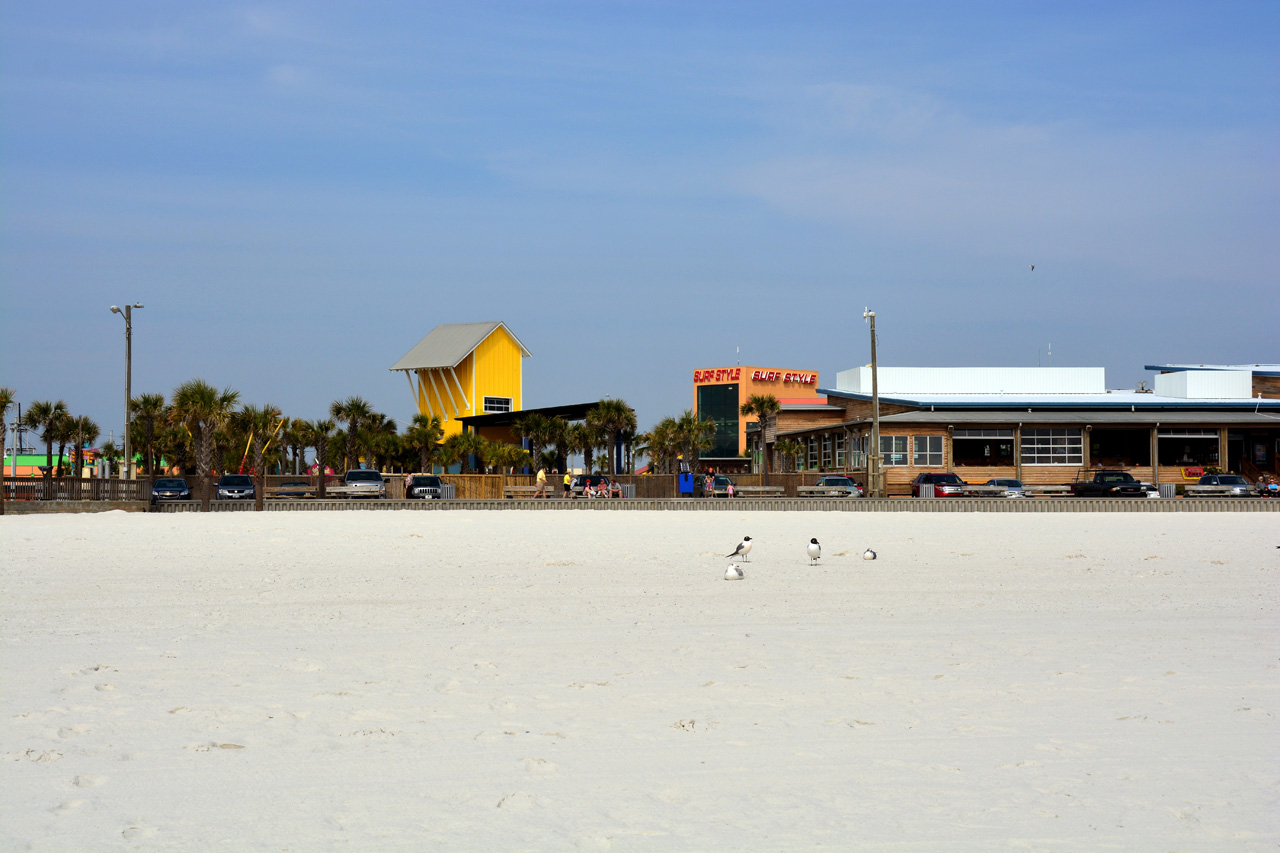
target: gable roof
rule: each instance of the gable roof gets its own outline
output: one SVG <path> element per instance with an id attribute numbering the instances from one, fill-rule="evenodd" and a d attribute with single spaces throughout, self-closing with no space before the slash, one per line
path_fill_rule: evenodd
<path id="1" fill-rule="evenodd" d="M 488 337 L 501 326 L 520 348 L 522 357 L 530 357 L 529 351 L 502 321 L 477 323 L 447 324 L 437 326 L 389 369 L 393 371 L 456 367 Z"/>

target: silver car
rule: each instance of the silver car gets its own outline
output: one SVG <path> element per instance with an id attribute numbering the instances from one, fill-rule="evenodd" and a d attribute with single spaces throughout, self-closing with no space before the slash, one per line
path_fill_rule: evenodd
<path id="1" fill-rule="evenodd" d="M 1017 498 L 1026 497 L 1026 492 L 1024 486 L 1020 480 L 1012 478 L 994 478 L 986 481 L 985 485 L 1000 487 L 1004 489 L 1004 493 L 998 493 L 997 496 L 1001 496 L 1009 498 Z"/>
<path id="2" fill-rule="evenodd" d="M 1201 477 L 1196 485 L 1207 486 L 1217 486 L 1226 487 L 1224 494 L 1230 496 L 1252 496 L 1256 494 L 1255 486 L 1239 474 L 1210 474 Z"/>

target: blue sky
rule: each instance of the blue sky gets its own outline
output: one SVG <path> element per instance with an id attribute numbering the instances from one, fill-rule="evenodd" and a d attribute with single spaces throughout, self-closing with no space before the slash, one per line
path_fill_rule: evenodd
<path id="1" fill-rule="evenodd" d="M 741 363 L 834 373 L 870 360 L 862 306 L 877 310 L 881 363 L 897 365 L 1036 365 L 1102 365 L 1112 387 L 1133 387 L 1148 362 L 1278 362 L 1280 227 L 1277 160 L 1280 5 L 1273 3 L 267 3 L 0 2 L 0 274 L 4 298 L 0 383 L 17 389 L 20 402 L 57 397 L 118 432 L 123 410 L 123 322 L 107 306 L 142 301 L 134 322 L 134 392 L 167 392 L 194 376 L 311 419 L 336 399 L 359 393 L 402 423 L 414 414 L 406 380 L 386 369 L 436 324 L 504 319 L 534 354 L 524 363 L 526 407 L 619 396 L 636 406 L 642 428 L 692 405 L 692 370 Z"/>

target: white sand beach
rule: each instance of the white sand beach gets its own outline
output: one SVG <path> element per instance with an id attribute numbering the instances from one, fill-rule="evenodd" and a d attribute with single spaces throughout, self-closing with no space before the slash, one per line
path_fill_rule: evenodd
<path id="1" fill-rule="evenodd" d="M 50 851 L 165 850 L 889 850 L 1275 850 L 1280 843 L 1280 517 L 1272 514 L 1012 514 L 568 512 L 380 512 L 145 515 L 117 513 L 0 518 L 1 850 Z M 740 582 L 723 581 L 727 554 L 746 533 L 757 543 Z M 825 549 L 817 567 L 804 554 L 811 536 Z"/>

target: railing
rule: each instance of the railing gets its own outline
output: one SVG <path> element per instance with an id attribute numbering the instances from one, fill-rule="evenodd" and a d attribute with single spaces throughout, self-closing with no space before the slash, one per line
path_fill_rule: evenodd
<path id="1" fill-rule="evenodd" d="M 62 500 L 85 501 L 116 501 L 149 500 L 151 491 L 151 478 L 132 480 L 102 479 L 71 477 L 37 478 L 5 476 L 3 480 L 6 501 L 39 501 Z"/>

